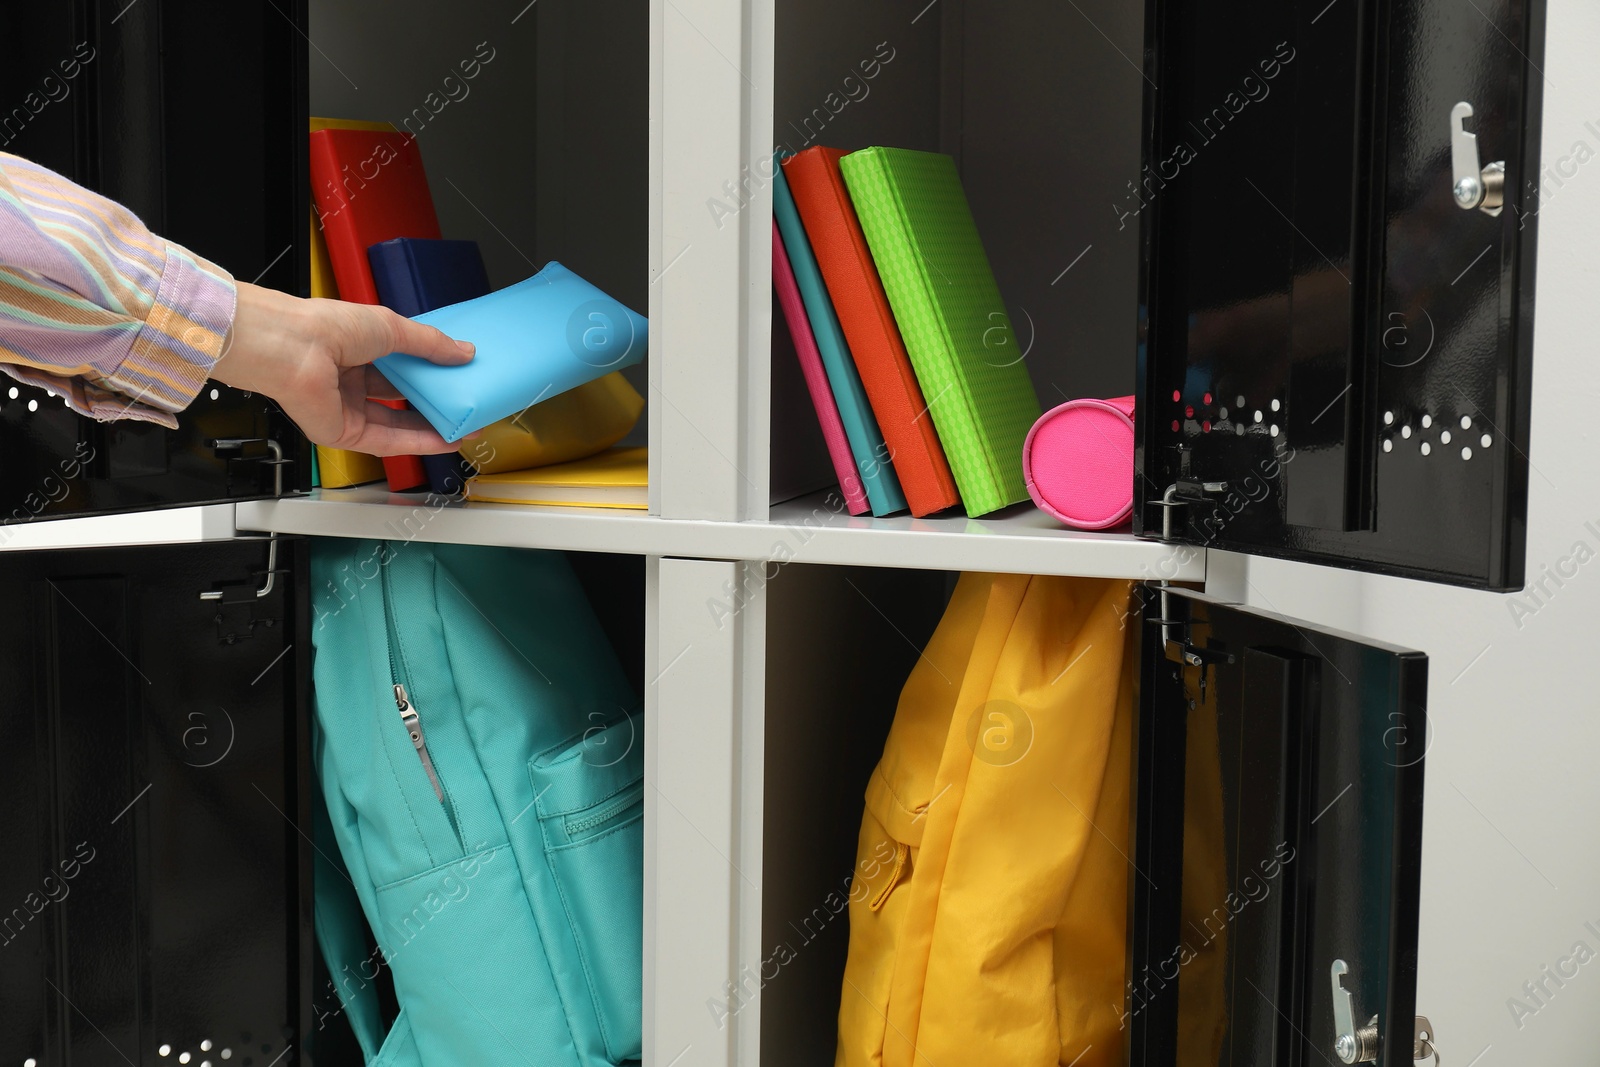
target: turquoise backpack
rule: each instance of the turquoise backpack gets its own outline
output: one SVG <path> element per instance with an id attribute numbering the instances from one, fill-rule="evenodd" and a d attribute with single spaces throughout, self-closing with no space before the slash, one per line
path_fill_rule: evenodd
<path id="1" fill-rule="evenodd" d="M 318 858 L 316 934 L 340 1001 L 369 1065 L 409 1067 L 526 1063 L 544 1067 L 593 1067 L 637 1061 L 641 1055 L 643 734 L 639 703 L 565 558 L 559 553 L 414 543 L 323 539 L 312 550 L 315 717 L 312 747 L 336 854 Z M 378 972 L 366 925 L 392 973 L 400 1012 L 387 1034 L 371 979 Z"/>

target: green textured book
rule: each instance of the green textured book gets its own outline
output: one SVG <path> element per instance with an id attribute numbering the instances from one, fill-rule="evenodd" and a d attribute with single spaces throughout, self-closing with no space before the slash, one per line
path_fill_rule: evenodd
<path id="1" fill-rule="evenodd" d="M 952 159 L 947 155 L 875 146 L 842 157 L 841 170 L 936 429 L 969 515 L 980 515 L 1029 498 L 1022 468 L 1022 444 L 1041 410 Z"/>

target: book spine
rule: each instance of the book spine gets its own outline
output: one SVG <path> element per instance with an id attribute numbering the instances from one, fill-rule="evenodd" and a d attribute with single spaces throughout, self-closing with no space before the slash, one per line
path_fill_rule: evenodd
<path id="1" fill-rule="evenodd" d="M 773 187 L 774 215 L 839 415 L 845 429 L 856 466 L 863 481 L 872 513 L 880 517 L 908 508 L 882 435 L 840 326 L 792 196 L 780 166 L 776 172 Z"/>
<path id="2" fill-rule="evenodd" d="M 772 226 L 774 286 L 796 350 L 798 360 L 849 512 L 853 515 L 865 514 L 870 508 L 865 489 L 853 458 L 842 422 L 803 306 L 787 251 L 775 219 Z"/>
<path id="3" fill-rule="evenodd" d="M 912 513 L 918 516 L 934 514 L 960 502 L 954 480 L 930 422 L 921 423 L 927 408 L 898 335 L 836 163 L 820 148 L 812 148 L 786 161 L 783 166 L 832 299 Z"/>
<path id="4" fill-rule="evenodd" d="M 313 195 L 341 299 L 351 302 L 374 304 L 379 302 L 368 264 L 366 249 L 361 247 L 352 213 L 340 187 L 340 166 L 332 139 L 323 131 L 310 133 L 309 164 Z"/>
<path id="5" fill-rule="evenodd" d="M 880 277 L 889 303 L 899 323 L 936 323 L 939 336 L 930 338 L 917 329 L 901 330 L 908 358 L 928 402 L 928 415 L 940 437 L 968 514 L 979 515 L 1006 505 L 1004 488 L 988 461 L 989 452 L 977 413 L 972 408 L 970 391 L 960 372 L 959 359 L 929 271 L 927 259 L 918 246 L 886 151 L 870 147 L 840 160 L 841 175 L 855 203 L 863 234 L 875 262 L 900 260 L 914 265 L 912 270 L 880 270 Z"/>

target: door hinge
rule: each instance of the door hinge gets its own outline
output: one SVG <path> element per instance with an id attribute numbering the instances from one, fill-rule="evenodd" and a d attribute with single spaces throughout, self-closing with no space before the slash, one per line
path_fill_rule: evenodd
<path id="1" fill-rule="evenodd" d="M 272 629 L 281 622 L 284 602 L 281 598 L 270 605 L 265 599 L 274 591 L 278 573 L 287 571 L 278 566 L 278 536 L 275 532 L 267 538 L 267 557 L 265 569 L 252 571 L 248 580 L 214 581 L 213 588 L 199 593 L 199 599 L 213 606 L 218 641 L 222 644 L 232 645 L 256 637 L 258 628 Z"/>
<path id="2" fill-rule="evenodd" d="M 1148 505 L 1162 509 L 1160 540 L 1164 543 L 1187 543 L 1192 539 L 1189 533 L 1195 521 L 1194 511 L 1212 511 L 1217 505 L 1216 497 L 1227 492 L 1229 483 L 1222 481 L 1201 481 L 1181 478 L 1166 489 L 1160 501 L 1150 501 Z"/>
<path id="3" fill-rule="evenodd" d="M 218 438 L 206 442 L 219 457 L 225 457 L 233 461 L 257 463 L 269 466 L 273 469 L 273 498 L 279 498 L 284 495 L 283 469 L 296 461 L 286 457 L 281 443 L 269 438 Z M 267 450 L 267 455 L 244 456 L 245 445 L 264 444 Z"/>
<path id="4" fill-rule="evenodd" d="M 1202 667 L 1208 664 L 1232 664 L 1235 660 L 1234 654 L 1225 651 L 1194 643 L 1189 632 L 1190 622 L 1188 618 L 1175 617 L 1169 588 L 1163 582 L 1158 591 L 1160 595 L 1159 617 L 1145 619 L 1146 624 L 1159 627 L 1164 648 L 1168 651 L 1176 651 L 1181 662 L 1189 666 Z"/>

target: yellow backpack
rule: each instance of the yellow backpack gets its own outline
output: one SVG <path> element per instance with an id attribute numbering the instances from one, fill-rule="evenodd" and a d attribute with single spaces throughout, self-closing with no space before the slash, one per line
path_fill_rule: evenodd
<path id="1" fill-rule="evenodd" d="M 838 1067 L 964 1067 L 981 1064 L 1093 1067 L 1121 1063 L 1123 1049 L 1133 637 L 1128 619 L 1131 582 L 1094 579 L 963 574 L 941 623 L 902 692 L 885 750 L 868 786 L 849 910 L 850 937 L 839 1021 Z"/>

